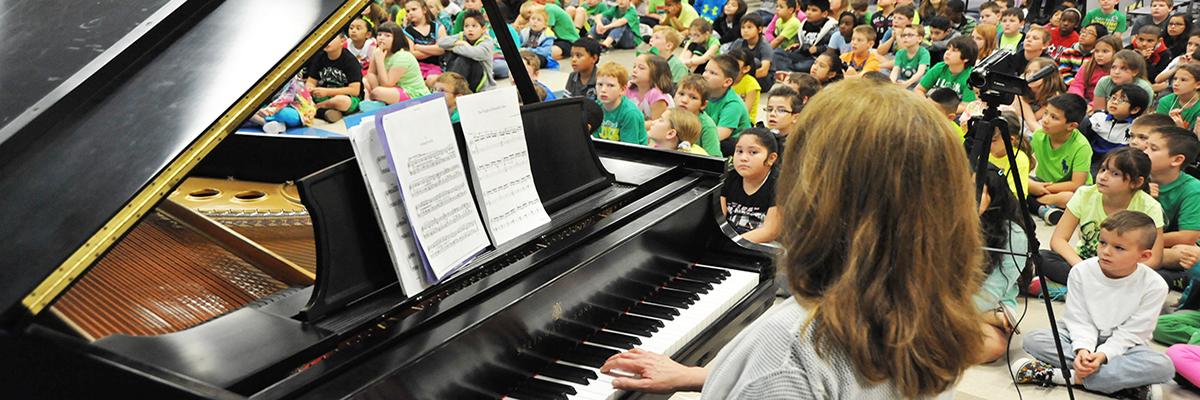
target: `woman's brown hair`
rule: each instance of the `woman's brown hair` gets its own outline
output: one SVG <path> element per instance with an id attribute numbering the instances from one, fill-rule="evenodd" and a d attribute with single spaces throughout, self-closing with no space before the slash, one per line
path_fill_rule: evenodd
<path id="1" fill-rule="evenodd" d="M 810 310 L 813 338 L 822 356 L 843 352 L 862 376 L 872 383 L 889 382 L 906 398 L 934 395 L 949 389 L 969 366 L 982 343 L 981 325 L 971 297 L 980 287 L 983 266 L 982 237 L 966 158 L 960 137 L 931 102 L 894 84 L 855 79 L 833 84 L 809 100 L 797 123 L 801 128 L 788 142 L 784 158 L 789 162 L 780 177 L 777 200 L 786 222 L 780 241 L 787 252 L 780 264 L 798 301 Z"/>

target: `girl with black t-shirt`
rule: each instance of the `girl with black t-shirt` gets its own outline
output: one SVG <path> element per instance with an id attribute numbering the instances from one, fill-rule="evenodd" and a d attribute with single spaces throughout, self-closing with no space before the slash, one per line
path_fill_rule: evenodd
<path id="1" fill-rule="evenodd" d="M 774 135 L 765 128 L 750 128 L 741 132 L 736 144 L 733 159 L 734 170 L 727 174 L 722 190 L 721 201 L 722 208 L 727 220 L 742 237 L 755 243 L 765 243 L 775 241 L 780 231 L 780 218 L 775 203 L 775 188 L 776 176 L 773 166 L 778 158 L 778 146 Z"/>

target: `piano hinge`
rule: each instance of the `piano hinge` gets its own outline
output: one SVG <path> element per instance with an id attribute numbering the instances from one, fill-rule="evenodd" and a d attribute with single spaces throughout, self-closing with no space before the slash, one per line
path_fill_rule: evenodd
<path id="1" fill-rule="evenodd" d="M 280 86 L 295 73 L 304 62 L 326 44 L 330 38 L 366 6 L 368 0 L 348 0 L 294 49 L 280 63 L 216 121 L 195 141 L 179 155 L 111 219 L 24 298 L 21 303 L 34 315 L 38 314 L 128 231 L 155 205 L 169 194 L 174 187 L 212 150 Z"/>

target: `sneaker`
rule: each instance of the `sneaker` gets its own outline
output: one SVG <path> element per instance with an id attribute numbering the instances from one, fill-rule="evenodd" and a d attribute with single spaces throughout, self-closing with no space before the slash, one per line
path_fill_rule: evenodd
<path id="1" fill-rule="evenodd" d="M 1147 400 L 1159 400 L 1164 398 L 1162 390 L 1160 385 L 1154 384 L 1131 388 L 1121 390 L 1112 394 L 1113 397 L 1120 399 Z"/>
<path id="2" fill-rule="evenodd" d="M 281 134 L 286 130 L 286 126 L 282 123 L 278 121 L 270 121 L 263 125 L 262 129 L 265 133 L 272 134 Z"/>
<path id="3" fill-rule="evenodd" d="M 1051 206 L 1044 205 L 1038 208 L 1038 215 L 1049 225 L 1056 225 L 1059 221 L 1063 213 L 1063 210 L 1059 208 Z"/>
<path id="4" fill-rule="evenodd" d="M 1053 367 L 1049 364 L 1041 362 L 1035 359 L 1027 358 L 1023 358 L 1014 362 L 1010 368 L 1015 377 L 1017 383 L 1022 384 L 1037 384 L 1044 387 L 1049 387 L 1054 385 L 1052 381 L 1053 373 Z"/>

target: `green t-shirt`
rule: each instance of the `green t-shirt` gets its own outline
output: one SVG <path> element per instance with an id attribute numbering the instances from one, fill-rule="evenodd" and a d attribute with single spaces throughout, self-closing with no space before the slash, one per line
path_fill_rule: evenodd
<path id="1" fill-rule="evenodd" d="M 644 116 L 634 103 L 623 95 L 621 101 L 613 110 L 605 109 L 603 121 L 600 128 L 595 137 L 608 140 L 644 145 L 648 144 L 648 137 L 645 128 Z"/>
<path id="2" fill-rule="evenodd" d="M 639 32 L 640 26 L 640 19 L 635 8 L 630 6 L 622 10 L 618 7 L 609 7 L 608 10 L 602 15 L 612 20 L 622 18 L 627 21 L 627 26 L 634 31 L 635 44 L 639 44 L 642 43 L 642 36 Z"/>
<path id="3" fill-rule="evenodd" d="M 899 49 L 896 53 L 894 61 L 895 67 L 899 69 L 899 80 L 905 80 L 912 78 L 916 73 L 921 65 L 928 67 L 931 61 L 929 52 L 926 48 L 918 46 L 918 49 L 915 55 L 909 55 L 906 49 Z"/>
<path id="4" fill-rule="evenodd" d="M 1109 33 L 1124 32 L 1127 30 L 1127 22 L 1125 14 L 1118 9 L 1114 9 L 1112 13 L 1106 14 L 1099 8 L 1088 11 L 1084 17 L 1082 23 L 1078 26 L 1086 26 L 1092 23 L 1099 23 L 1105 26 Z"/>
<path id="5" fill-rule="evenodd" d="M 943 62 L 939 62 L 930 69 L 922 78 L 919 85 L 927 91 L 934 88 L 941 87 L 949 88 L 959 94 L 963 102 L 972 102 L 976 100 L 976 95 L 967 82 L 967 80 L 971 73 L 972 68 L 966 67 L 957 74 L 952 74 L 949 67 Z"/>
<path id="6" fill-rule="evenodd" d="M 671 55 L 667 60 L 670 70 L 673 82 L 677 83 L 690 74 L 690 70 L 684 64 L 676 55 Z"/>
<path id="7" fill-rule="evenodd" d="M 1170 183 L 1160 186 L 1157 200 L 1162 207 L 1165 225 L 1164 232 L 1173 232 L 1187 230 L 1200 230 L 1200 180 L 1186 173 L 1181 173 L 1179 177 Z"/>
<path id="8" fill-rule="evenodd" d="M 605 1 L 598 1 L 595 6 L 590 6 L 586 4 L 586 2 L 581 5 L 586 11 L 589 17 L 597 15 L 605 14 L 610 8 Z"/>
<path id="9" fill-rule="evenodd" d="M 1160 114 L 1169 115 L 1170 111 L 1176 109 L 1180 109 L 1186 102 L 1182 103 L 1178 101 L 1178 95 L 1171 93 L 1160 100 L 1157 107 L 1156 112 Z M 1189 107 L 1182 110 L 1182 117 L 1187 123 L 1189 127 L 1193 125 L 1200 114 L 1200 101 L 1196 101 Z"/>
<path id="10" fill-rule="evenodd" d="M 459 113 L 457 108 L 455 108 L 451 113 L 450 117 L 452 122 L 453 123 L 460 122 L 460 118 Z"/>
<path id="11" fill-rule="evenodd" d="M 1016 52 L 1020 50 L 1020 44 L 1024 36 L 1023 34 L 1018 32 L 1015 36 L 1010 37 L 1001 33 L 1000 36 L 998 49 L 1011 51 Z"/>
<path id="12" fill-rule="evenodd" d="M 703 46 L 703 49 L 698 48 L 693 48 L 693 42 L 689 39 L 685 41 L 681 47 L 686 51 L 689 50 L 695 56 L 702 56 L 711 48 L 720 46 L 719 38 L 715 34 L 711 34 Z"/>
<path id="13" fill-rule="evenodd" d="M 710 100 L 704 111 L 715 121 L 717 127 L 733 128 L 733 132 L 730 138 L 737 138 L 740 134 L 741 130 L 749 127 L 752 123 L 748 112 L 746 106 L 740 97 L 731 89 L 727 89 L 721 97 Z"/>
<path id="14" fill-rule="evenodd" d="M 385 61 L 385 65 L 389 71 L 393 68 L 399 67 L 403 69 L 404 73 L 396 83 L 397 86 L 404 90 L 407 95 L 412 98 L 417 98 L 431 93 L 423 80 L 418 62 L 413 54 L 407 51 L 400 51 L 387 57 Z"/>
<path id="15" fill-rule="evenodd" d="M 710 155 L 721 157 L 721 152 L 719 138 L 714 120 L 702 110 L 699 114 L 699 118 L 701 125 L 700 146 Z"/>
<path id="16" fill-rule="evenodd" d="M 1037 129 L 1032 136 L 1031 146 L 1034 156 L 1037 161 L 1035 171 L 1038 181 L 1052 183 L 1070 181 L 1073 172 L 1083 172 L 1088 175 L 1085 184 L 1092 184 L 1090 168 L 1093 151 L 1085 136 L 1077 130 L 1072 131 L 1066 142 L 1056 148 L 1051 147 L 1050 136 L 1041 129 Z"/>
<path id="17" fill-rule="evenodd" d="M 546 4 L 545 9 L 548 16 L 547 25 L 551 27 L 556 37 L 569 42 L 573 42 L 579 39 L 579 31 L 574 25 L 573 19 L 563 8 L 555 4 Z"/>
<path id="18" fill-rule="evenodd" d="M 802 27 L 802 23 L 794 15 L 786 22 L 780 20 L 776 22 L 776 26 L 774 34 L 776 38 L 781 37 L 785 38 L 777 48 L 781 49 L 785 49 L 794 44 L 798 43 L 798 33 Z"/>
<path id="19" fill-rule="evenodd" d="M 1083 186 L 1076 190 L 1067 205 L 1067 209 L 1079 219 L 1080 240 L 1077 249 L 1078 255 L 1084 259 L 1096 256 L 1096 249 L 1099 241 L 1100 225 L 1108 217 L 1103 208 L 1102 195 L 1094 185 Z M 1157 228 L 1163 228 L 1162 208 L 1156 200 L 1145 192 L 1138 190 L 1134 195 L 1126 210 L 1144 212 L 1153 220 Z"/>

